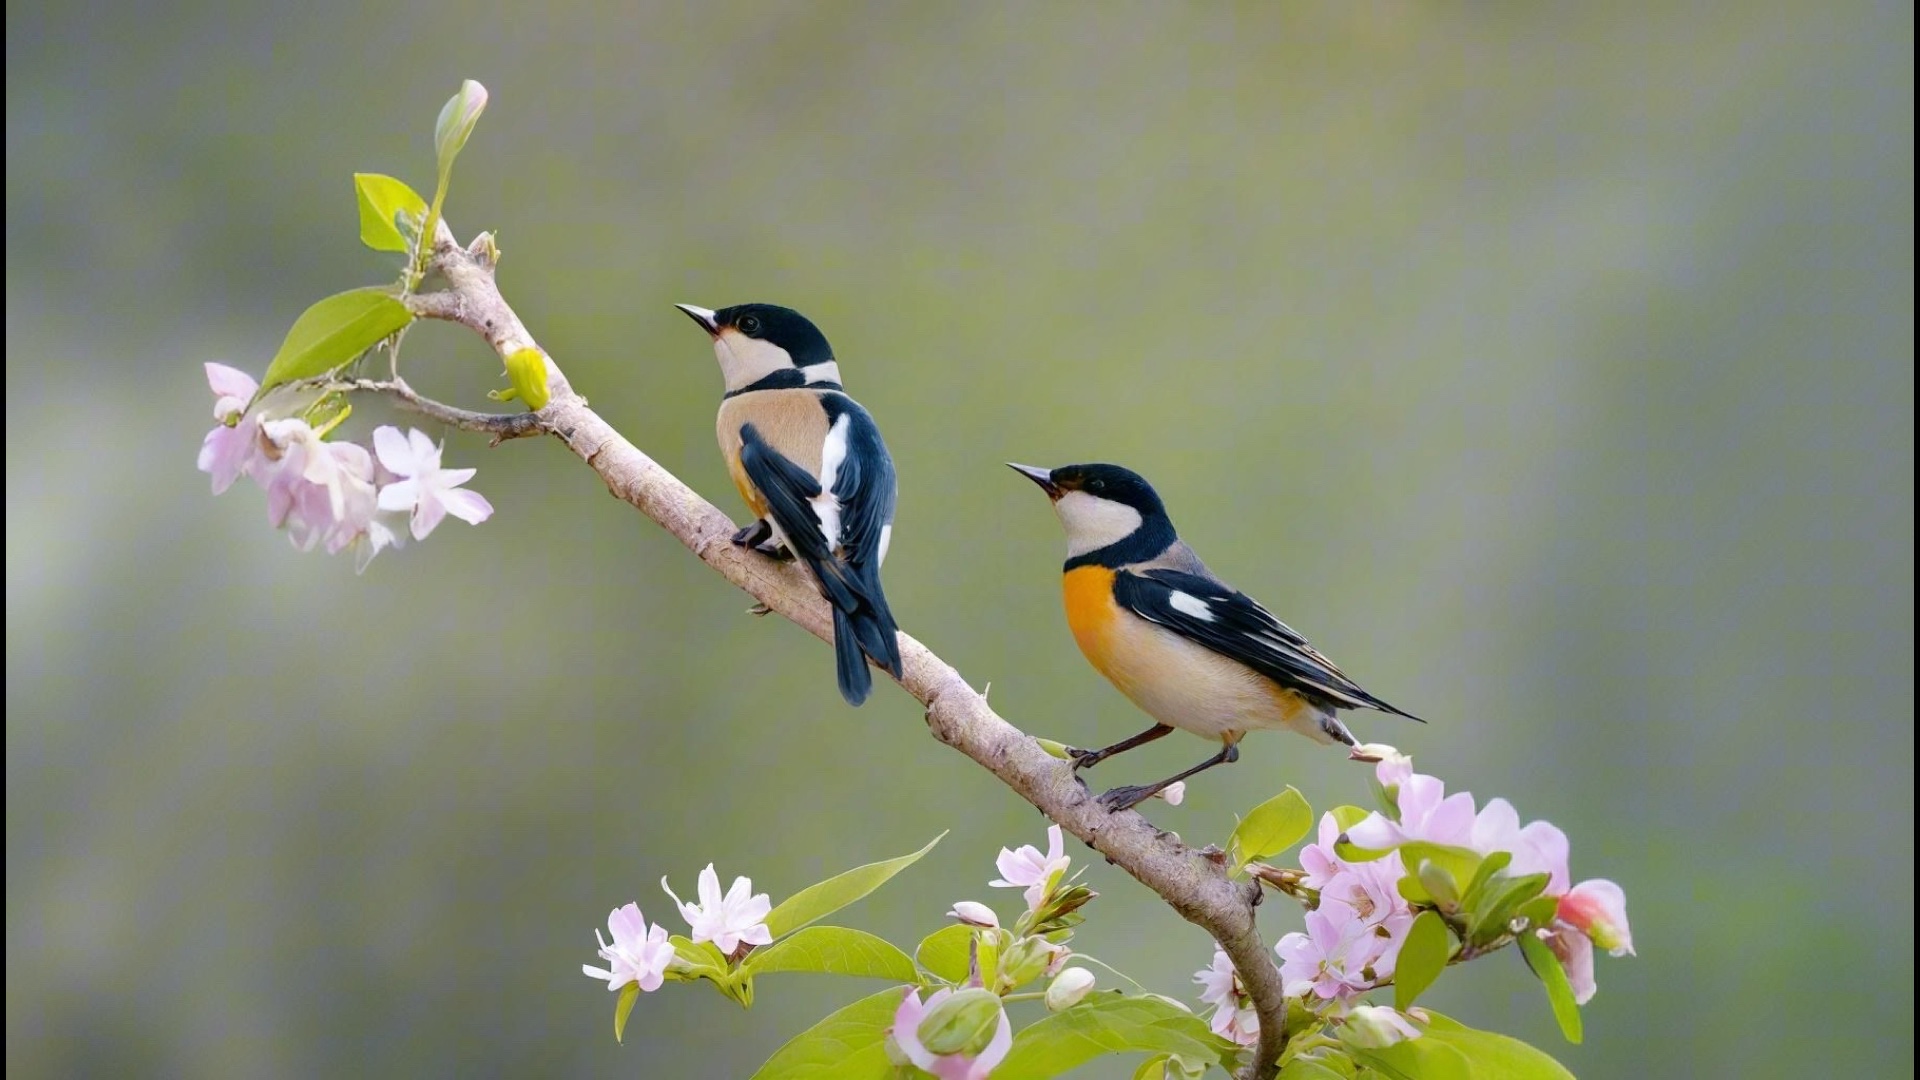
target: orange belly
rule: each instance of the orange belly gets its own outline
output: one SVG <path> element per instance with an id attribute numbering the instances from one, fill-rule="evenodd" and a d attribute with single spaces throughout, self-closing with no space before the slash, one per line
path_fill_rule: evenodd
<path id="1" fill-rule="evenodd" d="M 1288 728 L 1323 742 L 1328 739 L 1317 723 L 1321 711 L 1297 693 L 1228 658 L 1121 609 L 1113 597 L 1114 570 L 1097 566 L 1082 566 L 1064 574 L 1063 593 L 1068 624 L 1079 647 L 1090 663 L 1141 709 L 1163 723 L 1207 737 L 1233 742 L 1249 729 Z"/>

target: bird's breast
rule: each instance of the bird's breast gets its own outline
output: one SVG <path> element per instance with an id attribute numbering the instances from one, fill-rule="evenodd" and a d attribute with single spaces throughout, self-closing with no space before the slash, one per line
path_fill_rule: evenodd
<path id="1" fill-rule="evenodd" d="M 1290 728 L 1324 741 L 1313 721 L 1317 711 L 1304 698 L 1241 664 L 1120 607 L 1113 595 L 1114 571 L 1099 565 L 1080 566 L 1065 574 L 1063 588 L 1067 619 L 1077 644 L 1092 665 L 1140 708 L 1161 722 L 1207 737 L 1234 740 L 1249 729 Z"/>
<path id="2" fill-rule="evenodd" d="M 723 399 L 718 413 L 716 434 L 731 477 L 743 499 L 755 514 L 764 517 L 769 511 L 764 497 L 757 491 L 741 465 L 742 428 L 750 423 L 772 448 L 817 478 L 821 472 L 823 451 L 830 423 L 819 393 L 806 389 L 759 390 Z"/>

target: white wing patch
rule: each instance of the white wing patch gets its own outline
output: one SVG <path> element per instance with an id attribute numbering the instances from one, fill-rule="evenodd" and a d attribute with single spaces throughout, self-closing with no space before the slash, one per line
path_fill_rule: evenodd
<path id="1" fill-rule="evenodd" d="M 876 564 L 884 564 L 890 545 L 893 527 L 890 523 L 882 527 L 880 534 Z"/>
<path id="2" fill-rule="evenodd" d="M 1215 617 L 1209 605 L 1205 600 L 1182 591 L 1174 590 L 1169 597 L 1169 604 L 1176 610 L 1204 622 L 1213 622 Z"/>
<path id="3" fill-rule="evenodd" d="M 839 471 L 847 456 L 851 414 L 842 412 L 828 431 L 822 450 L 820 482 L 822 493 L 811 500 L 829 551 L 836 551 L 840 545 L 841 519 L 841 505 L 833 491 Z"/>

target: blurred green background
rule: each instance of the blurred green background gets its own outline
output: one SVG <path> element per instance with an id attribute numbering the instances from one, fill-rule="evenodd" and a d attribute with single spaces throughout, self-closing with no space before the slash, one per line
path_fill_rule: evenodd
<path id="1" fill-rule="evenodd" d="M 548 440 L 493 449 L 457 433 L 447 448 L 499 510 L 481 529 L 457 524 L 371 568 L 289 550 L 250 485 L 213 500 L 193 458 L 210 418 L 204 359 L 261 371 L 293 316 L 319 295 L 391 276 L 357 241 L 350 172 L 388 170 L 430 189 L 432 118 L 463 76 L 485 81 L 494 99 L 460 165 L 447 213 L 461 235 L 497 228 L 509 298 L 598 409 L 665 465 L 737 515 L 711 435 L 719 381 L 706 343 L 669 304 L 778 300 L 815 316 L 888 436 L 904 481 L 888 586 L 899 616 L 1027 730 L 1085 744 L 1137 731 L 1144 719 L 1080 660 L 1058 610 L 1059 530 L 1041 497 L 999 463 L 1117 460 L 1149 475 L 1213 568 L 1274 607 L 1373 689 L 1434 723 L 1358 714 L 1354 727 L 1483 799 L 1499 793 L 1572 835 L 1575 873 L 1625 885 L 1640 957 L 1601 961 L 1584 1047 L 1561 1044 L 1535 981 L 1508 955 L 1450 975 L 1429 1000 L 1466 1021 L 1532 1039 L 1587 1076 L 1900 1075 L 1913 1069 L 1913 13 L 1907 5 L 1347 5 L 1284 5 L 306 5 L 10 5 L 6 17 L 7 350 L 6 1059 L 9 1075 L 743 1075 L 813 1018 L 876 987 L 799 975 L 764 981 L 751 1015 L 696 987 L 647 996 L 616 1046 L 610 994 L 579 974 L 608 908 L 635 898 L 656 918 L 709 860 L 780 897 L 836 869 L 950 838 L 848 919 L 910 945 L 958 898 L 1019 902 L 985 886 L 998 847 L 1041 840 L 1043 822 L 988 775 L 926 736 L 917 705 L 891 686 L 856 713 L 837 698 L 828 649 L 749 604 Z M 1321 807 L 1365 799 L 1364 772 L 1304 740 L 1271 734 L 1151 818 L 1201 843 L 1289 781 Z M 1107 865 L 1081 946 L 1188 1001 L 1208 941 Z M 481 405 L 500 365 L 464 332 L 430 325 L 409 339 L 409 377 L 444 398 Z M 1148 780 L 1208 752 L 1183 735 L 1114 764 L 1109 782 Z M 1270 941 L 1299 922 L 1277 903 L 1262 916 Z"/>

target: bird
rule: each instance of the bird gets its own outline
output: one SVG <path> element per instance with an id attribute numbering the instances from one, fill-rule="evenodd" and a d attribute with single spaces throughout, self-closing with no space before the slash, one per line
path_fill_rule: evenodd
<path id="1" fill-rule="evenodd" d="M 1063 590 L 1068 627 L 1089 662 L 1157 723 L 1146 731 L 1099 750 L 1068 749 L 1076 772 L 1180 729 L 1223 743 L 1221 751 L 1201 764 L 1152 785 L 1115 787 L 1098 797 L 1108 811 L 1121 811 L 1202 770 L 1238 760 L 1238 741 L 1250 730 L 1283 727 L 1325 744 L 1357 745 L 1337 711 L 1367 708 L 1426 722 L 1364 690 L 1302 636 L 1251 598 L 1218 578 L 1177 534 L 1160 496 L 1142 476 L 1118 465 L 1096 463 L 1044 468 L 1008 463 L 1047 493 L 1067 535 Z"/>
<path id="2" fill-rule="evenodd" d="M 890 545 L 898 485 L 892 460 L 871 415 L 843 390 L 836 358 L 825 335 L 800 312 L 773 304 L 749 303 L 712 310 L 689 304 L 675 305 L 708 332 L 723 376 L 724 392 L 717 415 L 717 435 L 731 478 L 756 520 L 733 535 L 732 542 L 775 558 L 796 558 L 809 569 L 832 610 L 838 688 L 849 705 L 862 705 L 872 689 L 867 657 L 899 679 L 903 671 L 896 624 L 883 592 L 879 572 Z"/>

